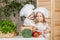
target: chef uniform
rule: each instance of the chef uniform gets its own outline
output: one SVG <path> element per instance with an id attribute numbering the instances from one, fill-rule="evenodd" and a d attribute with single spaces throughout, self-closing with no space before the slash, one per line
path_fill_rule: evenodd
<path id="1" fill-rule="evenodd" d="M 20 16 L 22 16 L 26 17 L 24 21 L 24 25 L 27 26 L 28 25 L 35 26 L 35 24 L 34 20 L 29 19 L 28 16 L 29 16 L 34 12 L 33 9 L 35 8 L 34 5 L 30 4 L 26 4 L 21 10 L 20 12 Z"/>
<path id="2" fill-rule="evenodd" d="M 43 32 L 41 33 L 45 36 L 46 40 L 50 40 L 48 38 L 50 37 L 50 33 L 45 34 L 44 31 L 47 29 L 45 28 L 49 28 L 50 29 L 47 22 L 46 23 L 42 23 L 40 22 L 36 24 L 36 26 L 38 29 L 39 30 Z M 46 18 L 50 17 L 49 16 L 49 12 L 46 8 L 42 7 L 38 7 L 40 8 L 36 8 L 34 11 L 35 13 L 39 12 L 43 13 L 43 14 L 45 17 Z"/>

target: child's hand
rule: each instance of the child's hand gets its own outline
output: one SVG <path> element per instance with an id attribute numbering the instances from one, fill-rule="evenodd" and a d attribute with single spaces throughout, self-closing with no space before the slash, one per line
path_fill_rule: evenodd
<path id="1" fill-rule="evenodd" d="M 44 33 L 49 33 L 50 31 L 47 27 L 46 30 L 45 29 Z"/>
<path id="2" fill-rule="evenodd" d="M 32 31 L 36 31 L 37 29 L 38 28 L 34 27 L 33 26 Z"/>

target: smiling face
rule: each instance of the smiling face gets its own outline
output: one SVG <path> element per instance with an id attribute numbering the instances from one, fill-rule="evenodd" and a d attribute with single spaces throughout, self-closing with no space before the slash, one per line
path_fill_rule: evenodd
<path id="1" fill-rule="evenodd" d="M 32 20 L 35 18 L 34 15 L 35 17 L 35 13 L 33 12 L 28 18 Z"/>
<path id="2" fill-rule="evenodd" d="M 37 12 L 36 17 L 37 22 L 45 22 L 45 18 L 43 14 L 41 12 Z"/>

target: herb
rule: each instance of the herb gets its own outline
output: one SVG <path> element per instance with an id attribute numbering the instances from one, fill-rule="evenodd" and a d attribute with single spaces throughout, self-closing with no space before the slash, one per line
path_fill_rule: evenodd
<path id="1" fill-rule="evenodd" d="M 3 33 L 8 34 L 6 33 L 16 32 L 16 26 L 17 28 L 16 24 L 15 24 L 10 20 L 5 20 L 7 19 L 3 20 L 0 20 L 0 31 Z"/>

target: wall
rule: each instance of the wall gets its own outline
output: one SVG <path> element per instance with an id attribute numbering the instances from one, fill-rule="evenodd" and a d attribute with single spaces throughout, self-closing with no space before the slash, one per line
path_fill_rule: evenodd
<path id="1" fill-rule="evenodd" d="M 60 40 L 60 0 L 55 0 L 55 14 L 54 12 L 55 18 L 54 16 L 55 20 L 55 29 L 54 27 L 55 30 L 54 32 L 55 36 L 54 34 L 55 40 Z"/>

